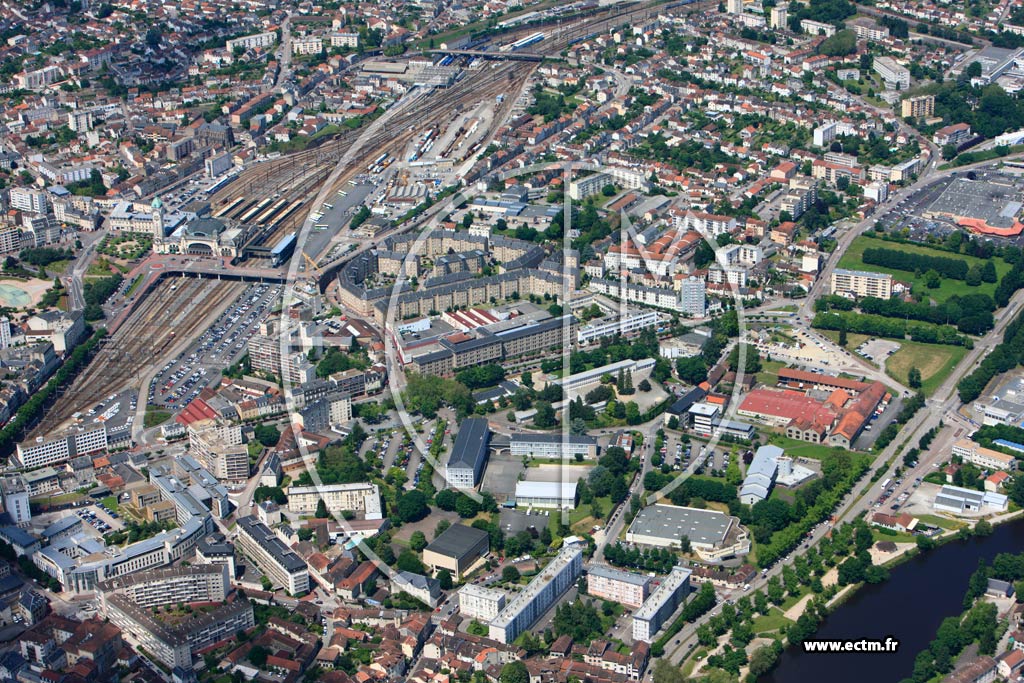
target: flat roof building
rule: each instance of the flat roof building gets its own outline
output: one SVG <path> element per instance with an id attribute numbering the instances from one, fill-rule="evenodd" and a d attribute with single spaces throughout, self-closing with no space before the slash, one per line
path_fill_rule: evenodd
<path id="1" fill-rule="evenodd" d="M 467 584 L 458 591 L 458 599 L 461 616 L 477 619 L 483 622 L 490 622 L 504 609 L 506 602 L 506 594 L 502 591 L 488 588 L 474 584 Z"/>
<path id="2" fill-rule="evenodd" d="M 737 519 L 719 511 L 660 504 L 655 504 L 640 511 L 627 530 L 626 542 L 657 547 L 679 548 L 684 537 L 689 540 L 691 548 L 704 560 L 722 559 L 749 552 L 750 546 L 748 534 L 740 527 Z"/>
<path id="3" fill-rule="evenodd" d="M 830 294 L 849 295 L 860 297 L 871 297 L 883 299 L 889 299 L 892 294 L 892 278 L 890 274 L 865 271 L 858 271 L 842 269 L 837 269 L 832 272 Z"/>
<path id="4" fill-rule="evenodd" d="M 519 457 L 528 456 L 542 458 L 552 458 L 571 459 L 577 456 L 593 459 L 597 457 L 598 447 L 596 439 L 587 435 L 514 433 L 510 439 L 511 456 Z"/>
<path id="5" fill-rule="evenodd" d="M 483 530 L 461 524 L 453 524 L 423 550 L 423 562 L 435 572 L 446 568 L 455 579 L 459 579 L 486 556 L 489 551 L 489 534 Z"/>
<path id="6" fill-rule="evenodd" d="M 328 484 L 304 487 L 290 486 L 286 492 L 288 500 L 287 505 L 290 512 L 301 514 L 314 514 L 320 501 L 324 500 L 327 511 L 332 514 L 348 511 L 363 513 L 366 519 L 382 519 L 382 514 L 378 485 L 370 483 L 348 483 L 344 484 Z"/>
<path id="7" fill-rule="evenodd" d="M 651 577 L 644 575 L 612 568 L 602 565 L 592 565 L 587 574 L 587 590 L 588 594 L 633 608 L 641 606 L 649 595 Z"/>
<path id="8" fill-rule="evenodd" d="M 490 433 L 487 418 L 473 417 L 464 419 L 459 428 L 446 468 L 446 482 L 455 487 L 465 489 L 475 488 L 481 478 L 488 456 Z"/>
<path id="9" fill-rule="evenodd" d="M 562 509 L 570 509 L 576 506 L 577 482 L 555 482 L 517 481 L 515 492 L 516 506 Z"/>
<path id="10" fill-rule="evenodd" d="M 274 584 L 283 586 L 292 595 L 304 593 L 309 590 L 309 576 L 307 564 L 265 525 L 251 515 L 238 520 L 237 547 L 255 562 L 257 566 Z"/>
<path id="11" fill-rule="evenodd" d="M 581 575 L 583 562 L 583 552 L 581 547 L 575 546 L 564 547 L 554 559 L 538 574 L 534 577 L 526 587 L 514 597 L 489 625 L 489 638 L 505 644 L 511 643 L 522 633 L 530 628 Z"/>
<path id="12" fill-rule="evenodd" d="M 684 600 L 690 589 L 690 580 L 692 570 L 678 566 L 673 568 L 669 576 L 665 578 L 654 592 L 633 615 L 633 641 L 651 642 L 654 636 L 665 622 L 675 611 Z"/>

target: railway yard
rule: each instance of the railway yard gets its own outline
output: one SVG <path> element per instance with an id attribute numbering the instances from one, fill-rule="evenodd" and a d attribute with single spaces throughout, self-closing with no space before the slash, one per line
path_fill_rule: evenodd
<path id="1" fill-rule="evenodd" d="M 148 394 L 148 404 L 171 408 L 183 406 L 196 397 L 205 386 L 219 378 L 219 371 L 233 364 L 246 353 L 246 342 L 256 331 L 261 323 L 280 301 L 283 288 L 279 285 L 258 284 L 250 286 L 239 294 L 209 327 L 189 346 L 181 351 L 161 368 L 150 383 Z"/>
<path id="2" fill-rule="evenodd" d="M 101 349 L 35 428 L 33 435 L 46 433 L 58 427 L 78 412 L 85 412 L 94 406 L 95 396 L 116 393 L 130 384 L 137 385 L 148 367 L 160 363 L 177 352 L 176 344 L 186 344 L 198 337 L 247 287 L 245 283 L 199 278 L 164 278 L 137 306 L 130 318 L 104 342 Z"/>
<path id="3" fill-rule="evenodd" d="M 309 222 L 300 246 L 306 254 L 322 265 L 331 254 L 346 253 L 357 238 L 339 231 L 357 207 L 357 199 L 347 202 L 349 211 L 324 210 L 323 202 L 354 188 L 348 182 L 358 178 L 385 189 L 397 179 L 397 166 L 405 169 L 426 159 L 423 148 L 431 143 L 423 135 L 433 130 L 435 142 L 425 152 L 468 163 L 486 145 L 513 108 L 517 98 L 539 62 L 513 61 L 486 62 L 462 70 L 451 87 L 431 89 L 417 85 L 382 117 L 365 128 L 340 134 L 313 148 L 257 164 L 240 174 L 239 178 L 210 197 L 215 216 L 252 223 L 254 228 L 249 245 L 269 249 Z M 607 9 L 573 24 L 559 26 L 547 39 L 528 46 L 531 52 L 553 57 L 575 42 L 617 24 L 645 18 L 660 10 L 658 5 L 648 3 L 626 10 Z M 501 38 L 503 43 L 521 42 L 536 34 L 536 28 L 508 33 Z M 448 65 L 466 67 L 477 60 L 469 57 L 449 58 Z M 396 160 L 398 164 L 381 164 L 365 166 L 367 160 Z M 430 179 L 430 173 L 413 166 L 419 179 Z M 311 223 L 306 219 L 318 212 L 322 215 Z M 480 110 L 487 103 L 495 103 L 492 109 Z M 494 51 L 510 54 L 493 45 Z"/>

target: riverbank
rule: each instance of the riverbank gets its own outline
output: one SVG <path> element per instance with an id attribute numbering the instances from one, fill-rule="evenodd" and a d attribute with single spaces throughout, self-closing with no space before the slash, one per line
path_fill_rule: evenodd
<path id="1" fill-rule="evenodd" d="M 889 573 L 915 561 L 920 565 L 954 541 L 962 543 L 972 541 L 984 544 L 990 536 L 999 532 L 999 528 L 1021 519 L 1024 511 L 1016 511 L 985 519 L 993 527 L 992 534 L 977 536 L 973 534 L 973 527 L 979 520 L 969 520 L 970 528 L 959 519 L 947 518 L 928 520 L 935 525 L 945 524 L 943 533 L 932 537 L 926 550 L 916 542 L 894 542 L 894 548 L 884 551 L 878 548 L 878 541 L 868 550 L 872 565 L 885 568 Z M 799 597 L 795 595 L 768 613 L 755 619 L 753 625 L 754 638 L 745 649 L 749 656 L 759 648 L 776 640 L 787 644 L 790 625 L 797 623 L 808 610 L 818 592 L 803 589 Z M 893 575 L 879 583 L 872 584 L 860 582 L 837 588 L 839 574 L 838 565 L 828 569 L 820 578 L 821 587 L 834 593 L 824 605 L 816 604 L 817 616 L 813 612 L 809 615 L 816 620 L 825 615 L 814 637 L 819 638 L 822 632 L 841 612 L 840 607 L 859 600 L 864 591 L 871 593 L 886 585 Z M 726 655 L 736 644 L 730 640 L 732 635 L 730 631 L 720 635 L 710 649 L 699 649 L 692 654 L 700 657 L 684 663 L 684 670 L 690 676 L 707 674 L 709 670 L 708 659 L 717 655 Z M 750 669 L 745 664 L 739 671 L 740 680 L 744 680 Z M 927 584 L 936 577 L 934 573 L 927 574 L 921 583 Z M 791 659 L 797 647 L 787 645 Z M 877 621 L 865 631 L 879 627 Z M 768 675 L 759 680 L 771 680 L 772 673 Z M 935 569 L 931 562 L 928 570 Z M 892 634 L 882 634 L 882 638 Z M 780 657 L 780 663 L 786 658 Z"/>
<path id="2" fill-rule="evenodd" d="M 813 637 L 828 640 L 894 637 L 901 642 L 897 652 L 883 654 L 849 653 L 843 655 L 843 667 L 836 667 L 834 658 L 817 657 L 791 645 L 784 651 L 773 671 L 760 679 L 761 683 L 791 683 L 828 678 L 831 683 L 852 683 L 867 679 L 898 680 L 911 672 L 914 656 L 926 647 L 942 619 L 961 612 L 960 597 L 945 589 L 951 582 L 966 581 L 982 558 L 989 559 L 1001 552 L 1018 552 L 1024 543 L 1024 524 L 1019 523 L 1023 512 L 1017 511 L 986 520 L 995 527 L 989 536 L 965 535 L 959 530 L 948 530 L 938 537 L 934 548 L 922 552 L 916 544 L 902 543 L 894 553 L 888 553 L 883 564 L 891 573 L 886 581 L 873 585 L 857 584 L 846 587 L 832 598 L 827 605 L 828 615 Z"/>

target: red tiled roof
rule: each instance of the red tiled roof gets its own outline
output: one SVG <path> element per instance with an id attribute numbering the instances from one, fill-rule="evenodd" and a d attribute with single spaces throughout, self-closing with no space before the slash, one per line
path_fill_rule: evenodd
<path id="1" fill-rule="evenodd" d="M 835 419 L 835 414 L 814 400 L 798 392 L 781 390 L 755 389 L 746 396 L 740 406 L 739 410 L 793 420 L 805 421 L 809 423 L 829 424 Z"/>

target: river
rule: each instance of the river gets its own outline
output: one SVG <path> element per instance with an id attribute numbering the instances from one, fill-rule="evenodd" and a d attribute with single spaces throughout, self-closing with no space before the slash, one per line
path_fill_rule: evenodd
<path id="1" fill-rule="evenodd" d="M 813 638 L 820 639 L 884 639 L 890 635 L 900 641 L 896 653 L 855 653 L 807 654 L 801 647 L 787 648 L 772 674 L 760 679 L 760 683 L 806 683 L 810 681 L 827 681 L 831 683 L 895 683 L 911 675 L 915 657 L 931 642 L 943 618 L 960 614 L 968 580 L 982 558 L 989 562 L 1000 552 L 1024 552 L 1024 521 L 1020 520 L 997 526 L 991 536 L 951 542 L 891 569 L 891 577 L 882 584 L 864 586 L 825 620 Z"/>

